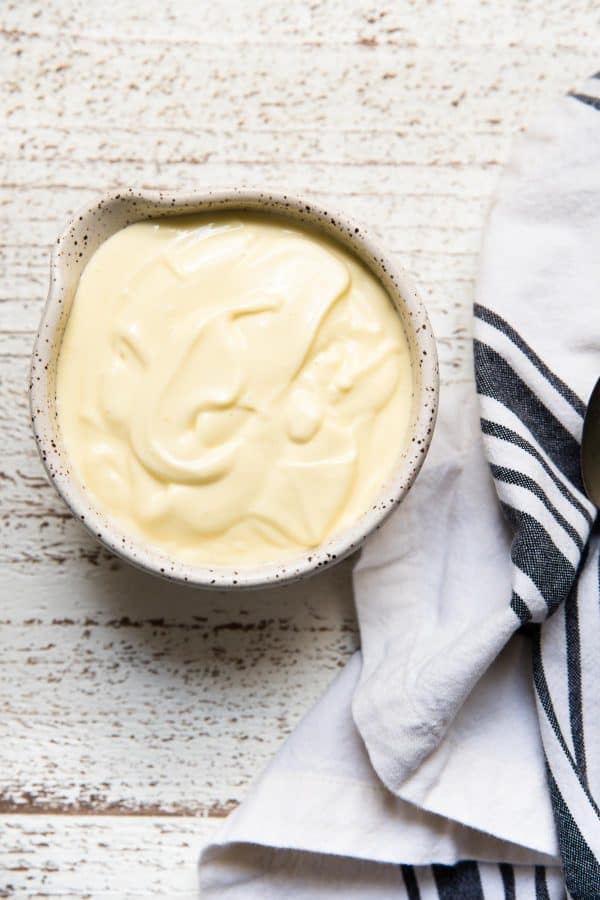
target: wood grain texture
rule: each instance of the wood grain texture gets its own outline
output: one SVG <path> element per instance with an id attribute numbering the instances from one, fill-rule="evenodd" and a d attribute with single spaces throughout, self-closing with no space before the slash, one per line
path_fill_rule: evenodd
<path id="1" fill-rule="evenodd" d="M 0 875 L 0 898 L 63 898 L 67 900 L 135 900 L 154 896 L 167 900 L 198 900 L 197 862 L 200 848 L 214 833 L 212 820 L 177 817 L 171 818 L 93 816 L 0 816 L 0 843 L 2 850 L 2 871 Z"/>
<path id="2" fill-rule="evenodd" d="M 0 896 L 73 897 L 196 896 L 194 862 L 198 849 L 357 645 L 348 563 L 314 581 L 282 591 L 233 597 L 172 589 L 129 569 L 101 550 L 71 518 L 45 479 L 30 436 L 25 388 L 30 350 L 47 287 L 49 248 L 69 214 L 104 190 L 126 186 L 178 189 L 245 183 L 305 194 L 362 222 L 412 271 L 429 308 L 439 343 L 443 383 L 471 378 L 470 313 L 485 208 L 513 137 L 541 107 L 597 69 L 599 15 L 596 3 L 564 0 L 365 3 L 358 0 L 289 3 L 179 0 L 113 0 L 110 6 L 75 0 L 28 0 L 0 6 L 0 87 L 4 120 L 0 190 L 0 511 L 3 533 L 0 555 Z"/>
<path id="3" fill-rule="evenodd" d="M 235 803 L 303 713 L 316 700 L 356 644 L 348 562 L 313 581 L 261 594 L 219 595 L 169 585 L 100 555 L 94 563 L 84 557 L 57 566 L 50 582 L 20 573 L 6 575 L 3 586 L 1 678 L 5 686 L 0 713 L 2 772 L 0 811 L 176 813 L 223 816 Z"/>

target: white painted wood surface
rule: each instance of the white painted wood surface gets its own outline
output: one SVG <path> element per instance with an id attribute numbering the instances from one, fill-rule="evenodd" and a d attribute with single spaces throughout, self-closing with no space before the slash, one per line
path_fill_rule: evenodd
<path id="1" fill-rule="evenodd" d="M 199 847 L 210 838 L 212 831 L 210 819 L 185 817 L 83 816 L 11 815 L 0 819 L 3 870 L 0 897 L 30 898 L 61 897 L 77 900 L 92 898 L 131 900 L 153 896 L 166 900 L 195 900 L 199 897 L 196 859 Z"/>
<path id="2" fill-rule="evenodd" d="M 598 4 L 564 0 L 363 3 L 358 0 L 282 3 L 113 0 L 109 5 L 70 0 L 17 0 L 0 5 L 3 150 L 0 174 L 0 515 L 2 519 L 0 626 L 0 897 L 197 897 L 195 862 L 198 851 L 357 644 L 348 563 L 312 582 L 277 592 L 232 597 L 167 588 L 111 559 L 73 522 L 44 479 L 29 431 L 25 389 L 30 347 L 46 290 L 49 247 L 69 213 L 101 191 L 131 185 L 170 188 L 244 183 L 284 188 L 346 211 L 382 238 L 414 274 L 426 299 L 439 340 L 443 381 L 470 378 L 470 312 L 477 255 L 487 203 L 513 134 L 541 107 L 597 69 Z"/>

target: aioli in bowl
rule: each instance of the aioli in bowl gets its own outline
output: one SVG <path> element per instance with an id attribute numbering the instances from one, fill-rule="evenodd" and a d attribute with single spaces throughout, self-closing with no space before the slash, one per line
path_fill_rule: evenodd
<path id="1" fill-rule="evenodd" d="M 378 528 L 405 496 L 419 472 L 430 443 L 437 413 L 439 380 L 436 346 L 426 309 L 410 276 L 362 227 L 339 212 L 318 206 L 310 199 L 267 191 L 233 187 L 224 189 L 177 192 L 126 189 L 107 194 L 74 213 L 53 247 L 48 294 L 33 348 L 29 386 L 32 429 L 46 473 L 76 519 L 111 552 L 148 573 L 194 587 L 239 590 L 293 582 L 339 562 L 360 547 L 369 534 Z M 409 346 L 412 377 L 410 420 L 405 448 L 399 448 L 394 468 L 369 507 L 358 518 L 313 548 L 295 554 L 292 558 L 245 565 L 225 565 L 184 562 L 159 546 L 129 532 L 115 517 L 108 516 L 83 486 L 58 424 L 57 371 L 63 340 L 83 272 L 97 250 L 116 233 L 135 223 L 201 214 L 218 215 L 225 213 L 283 216 L 288 223 L 310 231 L 349 252 L 377 279 L 390 299 Z"/>

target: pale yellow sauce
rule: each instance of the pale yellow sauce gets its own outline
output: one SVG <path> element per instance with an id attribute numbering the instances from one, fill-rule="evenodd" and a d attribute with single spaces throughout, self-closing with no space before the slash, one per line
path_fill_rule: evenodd
<path id="1" fill-rule="evenodd" d="M 372 504 L 395 465 L 406 442 L 412 402 L 412 375 L 407 341 L 389 297 L 371 272 L 340 246 L 276 218 L 234 214 L 171 219 L 135 224 L 117 233 L 99 247 L 82 274 L 60 350 L 56 384 L 59 428 L 73 469 L 96 508 L 120 526 L 122 531 L 186 563 L 241 565 L 280 560 L 317 545 L 357 519 Z"/>

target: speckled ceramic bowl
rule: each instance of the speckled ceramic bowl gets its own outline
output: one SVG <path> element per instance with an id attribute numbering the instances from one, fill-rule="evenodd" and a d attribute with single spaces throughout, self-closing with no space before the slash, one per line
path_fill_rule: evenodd
<path id="1" fill-rule="evenodd" d="M 257 587 L 294 581 L 335 563 L 354 551 L 370 533 L 377 529 L 410 488 L 427 453 L 436 417 L 438 397 L 438 371 L 435 341 L 426 312 L 410 278 L 356 225 L 338 214 L 290 196 L 244 190 L 177 194 L 129 190 L 106 196 L 75 215 L 57 241 L 52 254 L 50 289 L 34 347 L 31 371 L 30 396 L 33 429 L 41 457 L 52 482 L 74 514 L 110 550 L 132 564 L 157 575 L 199 587 L 229 589 Z M 98 246 L 113 233 L 136 221 L 170 215 L 241 209 L 276 213 L 310 226 L 341 243 L 359 257 L 384 285 L 399 314 L 411 348 L 414 380 L 411 432 L 406 450 L 399 449 L 398 465 L 376 501 L 353 525 L 319 547 L 283 563 L 261 564 L 251 568 L 192 566 L 171 559 L 158 548 L 134 541 L 120 532 L 117 522 L 107 520 L 89 501 L 87 494 L 72 473 L 57 424 L 55 389 L 56 363 L 63 333 L 82 270 Z"/>

